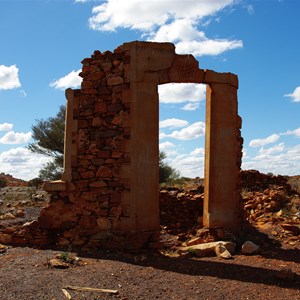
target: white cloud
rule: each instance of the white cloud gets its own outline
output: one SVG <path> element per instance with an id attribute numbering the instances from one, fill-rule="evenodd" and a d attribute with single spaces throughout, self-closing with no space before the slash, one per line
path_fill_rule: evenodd
<path id="1" fill-rule="evenodd" d="M 218 55 L 228 50 L 244 47 L 242 41 L 236 40 L 231 41 L 223 39 L 217 39 L 213 40 L 206 37 L 205 33 L 203 31 L 199 31 L 194 24 L 194 21 L 186 19 L 180 19 L 168 24 L 161 26 L 159 30 L 149 39 L 158 42 L 171 42 L 176 43 L 176 52 L 183 54 L 187 53 L 191 53 L 197 56 L 210 55 Z"/>
<path id="2" fill-rule="evenodd" d="M 184 83 L 169 83 L 171 84 L 160 85 L 158 86 L 159 96 L 159 101 L 162 103 L 174 103 L 195 102 L 199 102 L 205 100 L 206 94 L 206 85 L 202 84 Z"/>
<path id="3" fill-rule="evenodd" d="M 93 8 L 93 15 L 89 20 L 90 29 L 104 31 L 115 31 L 120 28 L 124 28 L 132 30 L 137 30 L 141 31 L 143 37 L 151 41 L 157 41 L 172 42 L 176 44 L 177 53 L 190 53 L 196 55 L 217 55 L 229 50 L 243 47 L 242 41 L 238 40 L 216 39 L 210 39 L 206 37 L 204 32 L 197 29 L 204 17 L 212 16 L 226 7 L 235 4 L 236 0 L 210 0 L 194 1 L 154 0 L 150 1 L 136 0 L 129 0 L 125 1 L 117 0 L 107 0 L 102 4 Z"/>
<path id="4" fill-rule="evenodd" d="M 193 155 L 197 155 L 195 156 L 199 155 L 202 155 L 203 156 L 205 152 L 205 149 L 203 148 L 197 148 L 193 150 L 190 154 Z"/>
<path id="5" fill-rule="evenodd" d="M 298 87 L 296 87 L 294 91 L 292 92 L 294 93 L 286 94 L 283 96 L 288 97 L 292 98 L 293 103 L 294 102 L 300 102 L 300 86 Z"/>
<path id="6" fill-rule="evenodd" d="M 0 153 L 0 158 L 1 172 L 3 172 L 24 180 L 29 180 L 33 178 L 38 176 L 39 171 L 43 165 L 50 161 L 49 157 L 38 154 L 33 153 L 27 149 L 22 147 L 14 148 L 7 151 Z"/>
<path id="7" fill-rule="evenodd" d="M 90 0 L 75 0 L 75 3 L 85 3 L 89 1 Z"/>
<path id="8" fill-rule="evenodd" d="M 13 124 L 9 123 L 4 123 L 0 124 L 0 131 L 8 131 L 12 129 L 13 128 Z"/>
<path id="9" fill-rule="evenodd" d="M 284 175 L 299 175 L 300 165 L 300 144 L 292 147 L 287 147 L 281 144 L 267 149 L 260 150 L 258 154 L 252 158 L 248 156 L 247 158 L 243 157 L 242 169 L 254 169 L 264 173 L 270 173 Z"/>
<path id="10" fill-rule="evenodd" d="M 274 143 L 279 140 L 280 136 L 277 134 L 273 134 L 264 139 L 254 139 L 250 141 L 249 146 L 252 147 L 260 147 L 264 146 L 268 144 Z"/>
<path id="11" fill-rule="evenodd" d="M 9 66 L 0 65 L 0 89 L 6 90 L 10 89 L 19 88 L 21 85 L 19 80 L 18 73 L 19 70 L 16 65 Z"/>
<path id="12" fill-rule="evenodd" d="M 18 133 L 20 132 L 8 131 L 4 136 L 0 138 L 0 144 L 20 144 L 29 142 L 30 138 L 31 140 L 32 133 L 30 132 L 24 133 L 22 132 Z"/>
<path id="13" fill-rule="evenodd" d="M 159 134 L 159 139 L 163 139 L 167 137 L 167 135 L 165 133 L 161 132 Z"/>
<path id="14" fill-rule="evenodd" d="M 192 19 L 197 20 L 207 16 L 212 15 L 227 6 L 234 3 L 234 0 L 217 0 L 195 1 L 154 0 L 150 1 L 136 0 L 129 0 L 125 1 L 121 0 L 107 0 L 106 2 L 94 8 L 93 11 L 94 16 L 90 17 L 90 26 L 92 29 L 99 30 L 112 31 L 118 28 L 126 28 L 144 30 L 151 30 L 153 27 L 167 23 L 171 18 L 180 19 Z"/>
<path id="15" fill-rule="evenodd" d="M 248 5 L 246 6 L 245 6 L 249 14 L 250 15 L 254 14 L 254 7 L 252 5 Z"/>
<path id="16" fill-rule="evenodd" d="M 177 155 L 176 157 L 172 158 L 167 157 L 167 162 L 173 167 L 180 172 L 181 176 L 195 178 L 195 177 L 199 177 L 203 178 L 204 176 L 204 149 L 202 148 L 197 148 L 190 152 L 191 153 Z"/>
<path id="17" fill-rule="evenodd" d="M 27 97 L 27 92 L 26 94 L 25 90 L 20 90 L 20 94 L 24 97 Z"/>
<path id="18" fill-rule="evenodd" d="M 200 107 L 200 103 L 189 103 L 185 105 L 180 109 L 188 111 L 193 111 L 199 108 Z"/>
<path id="19" fill-rule="evenodd" d="M 63 77 L 49 84 L 50 87 L 54 87 L 56 89 L 64 90 L 68 88 L 76 88 L 80 86 L 82 79 L 79 75 L 79 74 L 81 71 L 81 69 L 76 71 L 71 71 L 70 73 Z"/>
<path id="20" fill-rule="evenodd" d="M 168 141 L 164 142 L 159 144 L 159 149 L 163 151 L 168 150 L 166 149 L 174 148 L 175 146 L 174 144 Z"/>
<path id="21" fill-rule="evenodd" d="M 297 137 L 300 137 L 300 127 L 294 130 L 288 130 L 287 132 L 280 134 L 283 135 L 293 135 Z"/>
<path id="22" fill-rule="evenodd" d="M 201 136 L 205 135 L 205 123 L 203 122 L 195 122 L 189 126 L 178 131 L 177 130 L 172 132 L 171 134 L 166 134 L 164 133 L 160 134 L 160 138 L 170 137 L 175 139 L 184 140 L 190 140 L 199 138 Z"/>
<path id="23" fill-rule="evenodd" d="M 244 47 L 242 41 L 231 41 L 223 39 L 209 40 L 211 39 L 205 39 L 201 41 L 192 40 L 190 41 L 183 41 L 176 44 L 176 49 L 178 53 L 191 53 L 197 56 L 210 55 L 217 55 L 221 54 L 226 51 Z"/>
<path id="24" fill-rule="evenodd" d="M 174 118 L 170 118 L 159 122 L 159 127 L 162 128 L 169 127 L 171 128 L 184 127 L 188 125 L 188 122 L 185 120 L 178 119 Z"/>
<path id="25" fill-rule="evenodd" d="M 269 155 L 276 153 L 281 152 L 285 150 L 285 146 L 284 143 L 281 143 L 277 145 L 272 146 L 274 147 L 267 148 L 267 149 L 263 147 L 259 149 L 259 154 L 261 158 L 262 158 Z"/>

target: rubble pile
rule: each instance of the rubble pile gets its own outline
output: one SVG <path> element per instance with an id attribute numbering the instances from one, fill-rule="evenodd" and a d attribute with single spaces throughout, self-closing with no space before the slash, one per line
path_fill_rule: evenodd
<path id="1" fill-rule="evenodd" d="M 281 239 L 286 243 L 293 245 L 300 241 L 299 239 L 300 229 L 300 196 L 288 183 L 288 177 L 268 175 L 251 170 L 252 171 L 244 171 L 241 173 L 242 183 L 242 188 L 241 192 L 244 203 L 245 220 L 254 226 L 264 231 L 273 237 L 275 236 Z"/>
<path id="2" fill-rule="evenodd" d="M 49 194 L 42 190 L 38 190 L 33 187 L 25 187 L 21 186 L 17 187 L 6 187 L 0 189 L 0 220 L 5 221 L 4 223 L 23 223 L 29 220 L 36 219 L 38 215 L 41 208 L 44 207 L 49 200 Z"/>
<path id="3" fill-rule="evenodd" d="M 263 174 L 256 170 L 246 170 L 240 172 L 241 185 L 241 189 L 244 190 L 246 189 L 250 191 L 261 191 L 266 189 L 272 186 L 283 186 L 286 190 L 290 190 L 291 188 L 289 184 L 287 183 L 288 181 L 288 177 L 279 175 L 275 176 L 272 174 Z"/>

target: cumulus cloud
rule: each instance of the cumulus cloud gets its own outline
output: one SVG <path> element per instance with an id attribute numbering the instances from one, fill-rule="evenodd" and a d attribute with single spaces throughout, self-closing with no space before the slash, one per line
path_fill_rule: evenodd
<path id="1" fill-rule="evenodd" d="M 169 164 L 180 172 L 181 176 L 193 178 L 198 177 L 204 177 L 204 149 L 202 148 L 197 148 L 195 149 L 189 153 L 183 154 L 178 155 L 173 158 L 171 158 L 167 157 L 167 161 Z"/>
<path id="2" fill-rule="evenodd" d="M 264 139 L 254 139 L 250 141 L 249 146 L 252 147 L 260 147 L 264 146 L 268 144 L 274 143 L 279 140 L 280 136 L 280 135 L 277 134 L 273 134 Z"/>
<path id="3" fill-rule="evenodd" d="M 3 123 L 1 124 L 0 125 L 0 131 L 9 131 L 13 128 L 13 124 L 9 123 Z"/>
<path id="4" fill-rule="evenodd" d="M 221 10 L 234 4 L 236 0 L 210 0 L 194 1 L 154 0 L 150 1 L 134 0 L 121 1 L 119 0 L 108 0 L 92 9 L 92 16 L 89 20 L 90 29 L 102 31 L 115 31 L 120 28 L 124 28 L 132 30 L 139 30 L 143 37 L 151 41 L 157 41 L 172 42 L 176 44 L 177 53 L 191 53 L 198 56 L 205 55 L 217 55 L 229 50 L 243 47 L 242 41 L 238 40 L 216 39 L 211 39 L 207 38 L 204 32 L 198 29 L 204 17 L 213 16 Z"/>
<path id="5" fill-rule="evenodd" d="M 206 96 L 206 85 L 202 84 L 184 83 L 177 84 L 175 83 L 170 83 L 172 84 L 158 85 L 159 99 L 160 103 L 166 103 L 164 104 L 174 103 L 179 104 L 177 103 L 182 103 L 189 102 L 181 109 L 186 110 L 195 110 L 200 106 L 200 102 L 205 100 Z"/>
<path id="6" fill-rule="evenodd" d="M 39 154 L 33 153 L 26 148 L 22 147 L 14 148 L 7 151 L 0 153 L 0 159 L 1 171 L 3 172 L 24 180 L 29 180 L 33 178 L 38 176 L 39 171 L 43 165 L 50 161 L 50 158 Z"/>
<path id="7" fill-rule="evenodd" d="M 292 92 L 294 93 L 286 94 L 283 96 L 288 97 L 292 98 L 293 103 L 294 102 L 300 102 L 300 86 L 298 87 L 296 87 L 294 91 Z"/>
<path id="8" fill-rule="evenodd" d="M 29 142 L 30 138 L 31 140 L 32 133 L 30 132 L 24 133 L 22 132 L 18 133 L 20 132 L 8 131 L 4 136 L 0 138 L 0 144 L 20 144 Z"/>
<path id="9" fill-rule="evenodd" d="M 285 144 L 283 143 L 279 143 L 281 144 L 275 145 L 274 146 L 269 148 L 265 148 L 263 147 L 259 149 L 259 154 L 261 158 L 265 156 L 271 155 L 272 154 L 281 152 L 285 150 Z"/>
<path id="10" fill-rule="evenodd" d="M 76 88 L 80 86 L 82 79 L 79 75 L 80 71 L 81 73 L 81 68 L 80 70 L 74 71 L 74 70 L 65 76 L 49 84 L 50 87 L 54 87 L 56 89 L 64 90 L 68 88 Z"/>
<path id="11" fill-rule="evenodd" d="M 178 119 L 174 118 L 170 118 L 159 122 L 159 127 L 162 128 L 169 127 L 171 128 L 184 127 L 188 125 L 188 122 L 185 120 Z"/>
<path id="12" fill-rule="evenodd" d="M 252 158 L 248 156 L 247 158 L 243 157 L 242 169 L 255 169 L 261 172 L 266 173 L 270 172 L 274 174 L 287 175 L 298 175 L 300 167 L 300 145 L 290 147 L 284 146 L 282 143 L 278 145 L 267 149 L 261 149 L 257 155 Z"/>
<path id="13" fill-rule="evenodd" d="M 202 155 L 203 156 L 205 152 L 205 149 L 203 148 L 197 148 L 193 150 L 190 154 L 193 155 L 197 155 L 195 156 L 199 155 Z"/>
<path id="14" fill-rule="evenodd" d="M 8 66 L 0 65 L 0 90 L 6 90 L 11 89 L 18 88 L 21 86 L 18 75 L 19 70 L 16 65 Z"/>
<path id="15" fill-rule="evenodd" d="M 169 137 L 180 140 L 190 140 L 199 138 L 201 136 L 205 135 L 205 123 L 203 122 L 195 122 L 189 126 L 180 130 L 173 131 L 171 134 L 160 133 L 160 139 L 164 138 Z"/>
<path id="16" fill-rule="evenodd" d="M 158 42 L 164 42 L 166 41 L 176 43 L 176 52 L 184 54 L 185 53 L 191 53 L 197 56 L 210 55 L 218 55 L 228 50 L 244 47 L 242 41 L 238 40 L 234 40 L 232 41 L 224 39 L 208 39 L 203 31 L 199 31 L 195 25 L 193 20 L 183 19 L 161 26 L 159 30 L 152 36 L 151 40 Z"/>
<path id="17" fill-rule="evenodd" d="M 242 48 L 244 46 L 243 45 L 242 41 L 235 41 L 237 40 L 232 41 L 221 39 L 211 40 L 206 38 L 204 39 L 199 41 L 195 40 L 187 41 L 182 41 L 176 44 L 176 48 L 178 53 L 191 53 L 197 56 L 212 55 L 219 55 L 226 51 L 238 48 Z"/>
<path id="18" fill-rule="evenodd" d="M 159 144 L 159 149 L 163 151 L 168 150 L 166 149 L 174 148 L 175 146 L 174 144 L 168 141 L 164 142 Z"/>

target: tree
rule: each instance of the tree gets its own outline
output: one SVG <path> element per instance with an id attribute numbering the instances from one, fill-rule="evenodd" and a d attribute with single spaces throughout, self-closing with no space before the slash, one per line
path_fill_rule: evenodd
<path id="1" fill-rule="evenodd" d="M 164 161 L 166 158 L 167 157 L 165 152 L 161 151 L 159 153 L 159 182 L 162 183 L 177 179 L 180 177 L 180 172 L 170 166 L 166 163 Z"/>
<path id="2" fill-rule="evenodd" d="M 33 132 L 32 137 L 35 141 L 27 146 L 29 150 L 35 153 L 43 154 L 53 158 L 53 160 L 45 165 L 39 172 L 39 178 L 46 180 L 55 180 L 60 179 L 63 171 L 64 136 L 65 124 L 65 106 L 60 106 L 59 111 L 55 117 L 51 117 L 46 120 L 37 120 L 35 125 L 31 126 Z M 180 175 L 178 171 L 171 167 L 163 161 L 166 159 L 166 153 L 159 151 L 159 179 L 160 183 L 176 179 L 178 179 Z"/>
<path id="3" fill-rule="evenodd" d="M 46 120 L 37 120 L 35 125 L 32 126 L 32 137 L 35 141 L 27 146 L 29 150 L 35 153 L 43 154 L 49 156 L 53 158 L 53 160 L 45 165 L 39 172 L 39 177 L 45 180 L 55 180 L 60 178 L 63 170 L 64 137 L 65 121 L 65 106 L 60 106 L 59 111 L 55 117 L 51 117 Z"/>

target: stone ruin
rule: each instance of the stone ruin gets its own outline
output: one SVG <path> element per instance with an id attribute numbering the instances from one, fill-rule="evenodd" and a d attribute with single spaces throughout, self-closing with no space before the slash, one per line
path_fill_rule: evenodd
<path id="1" fill-rule="evenodd" d="M 242 155 L 241 120 L 238 114 L 237 96 L 238 80 L 237 75 L 199 69 L 198 63 L 192 55 L 177 55 L 173 43 L 134 42 L 122 44 L 112 52 L 95 51 L 91 58 L 85 58 L 82 62 L 83 66 L 80 75 L 83 79 L 80 90 L 66 89 L 67 100 L 64 163 L 64 170 L 61 180 L 47 183 L 44 188 L 51 194 L 50 204 L 42 210 L 38 220 L 28 226 L 27 236 L 15 233 L 10 242 L 14 244 L 30 244 L 41 245 L 53 243 L 63 247 L 110 248 L 137 249 L 156 245 L 159 237 L 160 226 L 159 207 L 159 150 L 158 146 L 159 106 L 158 85 L 170 83 L 193 83 L 206 84 L 206 120 L 203 225 L 212 228 L 239 229 L 242 221 L 241 202 L 239 190 L 239 175 Z"/>

